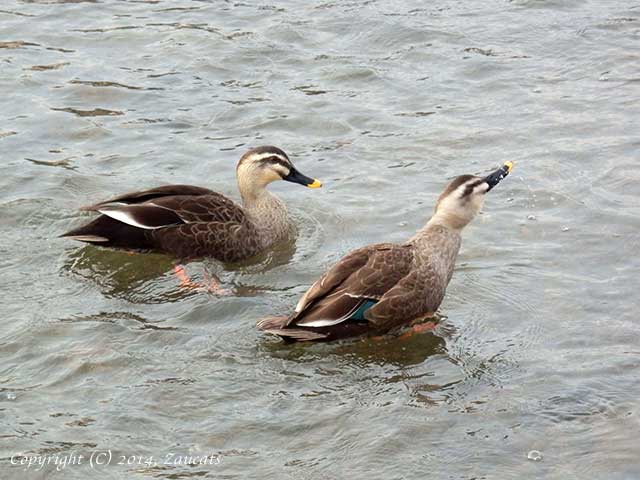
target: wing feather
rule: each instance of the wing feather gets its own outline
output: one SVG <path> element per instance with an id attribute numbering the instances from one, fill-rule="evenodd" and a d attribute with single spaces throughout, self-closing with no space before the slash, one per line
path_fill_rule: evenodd
<path id="1" fill-rule="evenodd" d="M 364 317 L 376 326 L 378 330 L 386 331 L 415 319 L 433 314 L 437 311 L 445 295 L 446 285 L 437 280 L 438 275 L 433 267 L 425 267 L 418 271 L 414 270 L 406 276 L 385 294 L 375 305 L 365 312 Z"/>
<path id="2" fill-rule="evenodd" d="M 379 244 L 366 246 L 352 251 L 343 257 L 309 288 L 298 303 L 295 309 L 295 313 L 300 313 L 314 301 L 327 294 L 368 262 L 371 255 L 377 248 L 381 249 L 392 244 Z"/>
<path id="3" fill-rule="evenodd" d="M 110 204 L 105 204 L 97 211 L 120 222 L 139 228 L 146 229 L 154 229 L 186 223 L 175 211 L 155 205 L 151 203 L 129 205 L 121 203 L 114 203 Z"/>
<path id="4" fill-rule="evenodd" d="M 410 271 L 413 259 L 412 250 L 406 246 L 390 244 L 377 244 L 357 250 L 347 255 L 314 284 L 300 302 L 300 309 L 289 319 L 289 325 L 303 327 L 317 327 L 335 325 L 349 319 L 366 300 L 378 300 Z"/>
<path id="5" fill-rule="evenodd" d="M 198 196 L 183 195 L 158 197 L 141 203 L 127 203 L 123 201 L 113 202 L 103 202 L 94 207 L 98 212 L 126 224 L 139 228 L 152 230 L 170 226 L 195 223 L 223 223 L 242 224 L 246 217 L 242 207 L 224 196 L 214 192 Z"/>
<path id="6" fill-rule="evenodd" d="M 82 207 L 81 210 L 92 211 L 96 211 L 105 205 L 114 203 L 137 204 L 146 202 L 153 199 L 169 196 L 198 196 L 214 194 L 219 195 L 211 190 L 200 187 L 188 185 L 167 185 L 151 189 L 139 191 L 129 192 L 89 206 Z"/>
<path id="7" fill-rule="evenodd" d="M 213 192 L 209 194 L 200 196 L 171 196 L 162 198 L 154 199 L 152 203 L 153 205 L 174 211 L 185 223 L 199 223 L 222 222 L 242 223 L 246 217 L 245 213 L 241 206 L 223 195 Z"/>

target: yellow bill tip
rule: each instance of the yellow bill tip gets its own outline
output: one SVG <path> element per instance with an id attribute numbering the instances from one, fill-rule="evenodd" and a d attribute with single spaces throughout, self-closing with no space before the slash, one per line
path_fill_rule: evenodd
<path id="1" fill-rule="evenodd" d="M 318 188 L 322 187 L 322 183 L 318 180 L 316 179 L 314 179 L 312 183 L 305 185 L 309 188 Z"/>
<path id="2" fill-rule="evenodd" d="M 513 163 L 514 162 L 508 161 L 503 165 L 507 168 L 507 172 L 510 173 L 512 171 L 513 167 Z"/>

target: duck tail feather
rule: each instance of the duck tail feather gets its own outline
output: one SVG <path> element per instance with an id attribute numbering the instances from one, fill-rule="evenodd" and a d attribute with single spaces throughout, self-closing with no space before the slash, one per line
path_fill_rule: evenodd
<path id="1" fill-rule="evenodd" d="M 289 316 L 271 316 L 262 319 L 258 321 L 256 325 L 258 329 L 262 330 L 279 329 L 284 328 L 288 321 Z"/>
<path id="2" fill-rule="evenodd" d="M 74 235 L 69 232 L 59 236 L 59 238 L 66 237 L 75 240 L 90 243 L 100 243 L 107 242 L 110 240 L 105 237 L 94 235 Z"/>
<path id="3" fill-rule="evenodd" d="M 284 328 L 282 329 L 264 329 L 265 332 L 271 334 L 279 336 L 286 341 L 315 341 L 328 339 L 326 334 L 314 332 L 310 330 L 303 329 L 289 328 Z"/>

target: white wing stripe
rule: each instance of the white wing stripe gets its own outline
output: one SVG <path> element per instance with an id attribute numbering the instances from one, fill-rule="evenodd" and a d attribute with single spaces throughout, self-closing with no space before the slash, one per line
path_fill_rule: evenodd
<path id="1" fill-rule="evenodd" d="M 297 326 L 306 327 L 323 327 L 335 325 L 343 322 L 345 319 L 344 317 L 336 320 L 331 320 L 321 319 L 309 322 L 302 321 L 296 323 Z"/>
<path id="2" fill-rule="evenodd" d="M 154 229 L 163 228 L 163 226 L 151 226 L 142 224 L 136 221 L 128 212 L 120 210 L 104 209 L 106 210 L 98 210 L 98 212 L 121 222 L 132 226 L 144 229 L 152 230 Z"/>

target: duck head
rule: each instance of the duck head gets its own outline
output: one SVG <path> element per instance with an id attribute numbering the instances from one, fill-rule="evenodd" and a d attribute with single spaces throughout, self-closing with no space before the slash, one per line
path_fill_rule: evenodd
<path id="1" fill-rule="evenodd" d="M 253 197 L 273 181 L 282 180 L 300 184 L 312 188 L 318 188 L 323 185 L 320 181 L 306 176 L 299 172 L 293 165 L 284 151 L 274 146 L 262 146 L 250 150 L 243 155 L 237 165 L 237 177 L 239 189 L 243 197 Z"/>
<path id="2" fill-rule="evenodd" d="M 456 229 L 460 229 L 467 225 L 480 211 L 484 202 L 485 194 L 491 190 L 510 173 L 513 167 L 512 162 L 506 162 L 503 166 L 483 178 L 472 175 L 462 175 L 455 178 L 449 183 L 438 199 L 432 221 L 443 224 Z"/>

